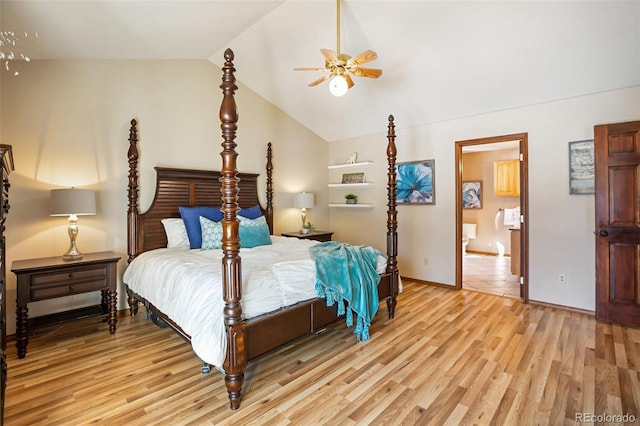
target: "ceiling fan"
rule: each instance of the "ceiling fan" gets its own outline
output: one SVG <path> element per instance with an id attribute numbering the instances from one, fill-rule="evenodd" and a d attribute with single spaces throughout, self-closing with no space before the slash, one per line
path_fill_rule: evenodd
<path id="1" fill-rule="evenodd" d="M 382 70 L 374 68 L 363 68 L 361 65 L 377 59 L 377 53 L 371 50 L 367 50 L 357 55 L 353 58 L 347 54 L 340 52 L 340 0 L 337 0 L 337 49 L 335 52 L 328 49 L 319 49 L 325 60 L 325 64 L 324 68 L 293 68 L 297 71 L 325 71 L 329 73 L 311 82 L 308 86 L 315 86 L 331 78 L 329 89 L 334 96 L 343 96 L 354 84 L 351 76 L 374 78 L 379 78 L 382 74 Z"/>

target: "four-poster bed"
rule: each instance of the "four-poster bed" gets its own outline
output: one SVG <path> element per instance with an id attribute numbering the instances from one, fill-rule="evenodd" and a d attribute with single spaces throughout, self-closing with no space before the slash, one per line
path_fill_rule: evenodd
<path id="1" fill-rule="evenodd" d="M 156 190 L 152 204 L 144 213 L 139 213 L 138 186 L 138 137 L 136 120 L 131 121 L 128 156 L 129 166 L 128 189 L 128 261 L 131 265 L 133 261 L 166 247 L 168 242 L 163 220 L 181 217 L 180 208 L 186 206 L 218 206 L 222 217 L 218 222 L 221 227 L 221 251 L 215 252 L 213 261 L 201 260 L 204 267 L 214 263 L 221 280 L 223 335 L 225 341 L 222 366 L 231 409 L 237 409 L 240 404 L 245 369 L 248 362 L 282 345 L 300 337 L 314 333 L 337 319 L 335 307 L 327 307 L 325 301 L 315 296 L 248 318 L 243 306 L 243 295 L 247 296 L 243 273 L 253 270 L 252 261 L 253 251 L 244 249 L 241 257 L 240 221 L 246 220 L 238 215 L 241 209 L 252 209 L 258 206 L 272 236 L 274 250 L 281 246 L 279 239 L 300 241 L 296 244 L 318 244 L 314 242 L 273 236 L 272 146 L 268 143 L 266 171 L 266 207 L 260 206 L 257 189 L 258 174 L 238 173 L 236 165 L 236 134 L 238 117 L 235 98 L 236 90 L 232 50 L 226 49 L 221 88 L 223 95 L 220 111 L 222 136 L 221 171 L 192 170 L 156 167 Z M 395 165 L 396 155 L 394 122 L 391 115 L 388 121 L 387 145 L 388 171 L 387 250 L 384 264 L 378 265 L 379 281 L 377 288 L 379 300 L 386 300 L 389 318 L 393 318 L 400 284 L 397 263 L 397 227 Z M 158 306 L 156 301 L 133 290 L 125 272 L 125 283 L 132 316 L 136 313 L 140 302 L 194 344 L 193 336 L 168 310 Z"/>

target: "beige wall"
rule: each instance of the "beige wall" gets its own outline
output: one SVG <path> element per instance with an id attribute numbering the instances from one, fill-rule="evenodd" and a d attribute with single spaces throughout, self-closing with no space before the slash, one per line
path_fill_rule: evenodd
<path id="1" fill-rule="evenodd" d="M 500 209 L 519 207 L 519 197 L 501 196 L 496 196 L 494 192 L 494 174 L 493 163 L 496 161 L 518 159 L 519 149 L 503 149 L 491 151 L 468 153 L 463 154 L 463 168 L 462 181 L 482 181 L 482 209 L 463 209 L 463 222 L 477 225 L 476 239 L 471 239 L 467 247 L 468 251 L 496 254 L 500 253 L 499 244 L 504 248 L 504 254 L 511 255 L 509 227 L 504 226 L 503 214 L 496 216 Z"/>
<path id="2" fill-rule="evenodd" d="M 640 119 L 640 86 L 629 88 L 469 117 L 423 126 L 402 128 L 402 111 L 388 111 L 395 115 L 399 162 L 428 159 L 435 159 L 435 182 L 436 204 L 427 206 L 398 206 L 400 275 L 450 285 L 455 284 L 455 196 L 455 141 L 528 132 L 529 161 L 530 245 L 529 261 L 530 271 L 530 299 L 590 310 L 595 310 L 594 213 L 594 195 L 569 195 L 568 180 L 568 142 L 593 138 L 593 125 Z M 364 159 L 377 160 L 368 173 L 380 184 L 366 196 L 376 200 L 376 208 L 369 211 L 355 211 L 331 210 L 331 225 L 342 239 L 385 247 L 386 200 L 381 192 L 386 174 L 384 156 L 386 141 L 386 117 L 374 117 L 380 124 L 380 134 L 330 143 L 329 157 L 332 162 L 345 159 L 349 152 L 358 151 Z M 558 285 L 558 273 L 566 273 L 568 281 L 566 285 Z"/>
<path id="3" fill-rule="evenodd" d="M 147 208 L 153 195 L 155 180 L 153 166 L 219 169 L 221 134 L 218 115 L 221 97 L 221 70 L 207 61 L 33 61 L 23 68 L 19 77 L 1 72 L 1 143 L 13 145 L 16 171 L 11 175 L 10 210 L 6 223 L 7 259 L 8 270 L 13 260 L 61 255 L 68 248 L 67 221 L 63 218 L 49 216 L 49 190 L 56 188 L 75 186 L 97 190 L 98 214 L 92 217 L 80 217 L 78 245 L 82 252 L 113 250 L 126 258 L 127 162 L 128 134 L 131 118 L 139 121 L 141 208 Z M 239 114 L 238 147 L 238 170 L 262 173 L 261 190 L 265 187 L 264 172 L 267 142 L 272 142 L 274 151 L 275 233 L 299 228 L 300 213 L 292 207 L 292 193 L 304 190 L 316 192 L 316 204 L 311 217 L 320 228 L 328 228 L 326 169 L 325 159 L 329 153 L 327 143 L 241 84 L 237 96 Z M 30 303 L 30 315 L 40 315 L 96 302 L 96 294 Z M 15 327 L 15 275 L 7 272 L 8 332 L 13 334 Z M 119 306 L 125 307 L 124 292 L 119 289 Z M 120 261 L 119 272 L 123 272 L 126 263 Z"/>

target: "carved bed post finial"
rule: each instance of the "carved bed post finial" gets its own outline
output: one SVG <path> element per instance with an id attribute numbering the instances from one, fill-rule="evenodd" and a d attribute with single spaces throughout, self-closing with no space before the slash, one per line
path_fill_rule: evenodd
<path id="1" fill-rule="evenodd" d="M 266 202 L 266 218 L 271 234 L 274 232 L 273 227 L 273 191 L 272 176 L 273 172 L 272 155 L 272 145 L 270 141 L 267 148 L 266 179 L 266 195 L 267 199 Z"/>
<path id="2" fill-rule="evenodd" d="M 391 288 L 390 298 L 386 300 L 389 316 L 389 318 L 394 318 L 399 276 L 397 265 L 397 245 L 398 241 L 397 228 L 397 203 L 396 164 L 396 159 L 397 151 L 395 143 L 395 127 L 393 114 L 388 116 L 388 131 L 387 135 L 388 143 L 387 148 L 388 170 L 388 200 L 387 223 L 387 272 L 391 274 L 390 284 Z"/>
<path id="3" fill-rule="evenodd" d="M 237 89 L 233 63 L 234 55 L 232 49 L 227 49 L 224 53 L 225 62 L 222 69 L 223 73 L 221 88 L 223 92 L 223 98 L 219 114 L 223 139 L 221 156 L 222 160 L 221 176 L 222 212 L 224 216 L 221 222 L 223 234 L 222 239 L 222 246 L 223 256 L 222 263 L 223 297 L 225 304 L 223 313 L 227 339 L 227 352 L 225 361 L 223 366 L 225 371 L 225 382 L 229 397 L 231 410 L 239 408 L 244 377 L 244 372 L 247 362 L 245 348 L 245 325 L 242 317 L 241 298 L 241 281 L 242 277 L 241 268 L 239 226 L 237 215 L 239 208 L 238 199 L 239 189 L 236 162 L 237 156 L 235 139 L 237 130 L 238 113 L 234 94 Z"/>

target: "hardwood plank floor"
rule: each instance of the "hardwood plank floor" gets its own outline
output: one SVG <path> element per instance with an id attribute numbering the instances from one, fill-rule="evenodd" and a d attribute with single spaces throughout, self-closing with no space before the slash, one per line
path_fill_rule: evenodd
<path id="1" fill-rule="evenodd" d="M 283 424 L 306 425 L 331 424 L 428 425 L 487 424 L 504 425 L 589 424 L 637 424 L 640 418 L 640 330 L 595 322 L 593 316 L 551 308 L 522 304 L 519 300 L 464 290 L 459 292 L 405 281 L 395 320 L 386 320 L 385 311 L 376 316 L 368 342 L 358 343 L 342 320 L 332 325 L 325 333 L 285 347 L 251 364 L 246 372 L 243 401 L 239 411 L 230 411 L 222 375 L 215 370 L 206 376 L 200 373 L 201 364 L 186 342 L 169 329 L 158 328 L 141 313 L 132 318 L 121 311 L 116 335 L 108 335 L 107 326 L 96 317 L 62 325 L 30 338 L 26 359 L 17 359 L 14 344 L 8 345 L 8 383 L 5 410 L 5 425 L 69 425 L 92 424 L 118 425 Z"/>

